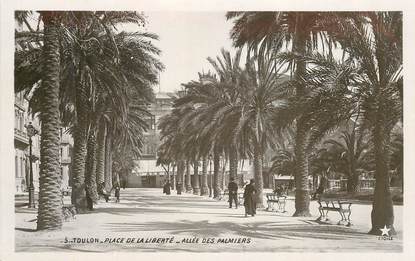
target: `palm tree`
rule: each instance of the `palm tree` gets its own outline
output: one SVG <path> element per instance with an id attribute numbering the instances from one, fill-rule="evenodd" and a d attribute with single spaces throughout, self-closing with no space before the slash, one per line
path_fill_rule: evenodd
<path id="1" fill-rule="evenodd" d="M 181 194 L 183 188 L 184 176 L 186 166 L 185 162 L 186 156 L 184 151 L 182 147 L 187 136 L 185 135 L 184 129 L 180 128 L 179 123 L 187 111 L 191 110 L 191 107 L 187 106 L 178 106 L 175 101 L 173 106 L 173 110 L 168 114 L 162 117 L 161 118 L 159 123 L 160 135 L 162 143 L 159 148 L 160 153 L 159 157 L 170 159 L 174 162 L 176 162 L 177 168 L 177 176 L 176 180 L 177 186 L 177 194 Z"/>
<path id="2" fill-rule="evenodd" d="M 316 12 L 227 12 L 227 19 L 234 19 L 234 25 L 231 32 L 231 37 L 234 41 L 234 45 L 239 47 L 247 44 L 249 48 L 257 46 L 261 44 L 264 46 L 277 46 L 276 50 L 280 48 L 280 44 L 275 45 L 275 43 L 280 43 L 282 39 L 292 43 L 292 52 L 296 54 L 300 57 L 305 55 L 317 46 L 317 40 L 321 32 L 326 31 L 331 28 L 336 28 L 335 25 L 336 20 L 332 13 Z M 297 165 L 296 170 L 296 182 L 295 211 L 294 216 L 310 216 L 309 208 L 308 167 L 308 155 L 306 152 L 310 137 L 310 130 L 305 118 L 300 117 L 296 119 L 295 153 Z M 289 67 L 294 69 L 294 87 L 297 100 L 301 100 L 310 92 L 303 80 L 307 70 L 307 64 L 305 60 L 301 59 L 295 59 L 294 63 Z"/>
<path id="3" fill-rule="evenodd" d="M 357 132 L 356 128 L 354 126 L 351 131 L 342 131 L 339 139 L 329 139 L 324 142 L 325 145 L 331 145 L 331 148 L 327 150 L 334 155 L 334 164 L 336 167 L 336 171 L 341 172 L 346 174 L 348 178 L 347 187 L 347 192 L 355 193 L 358 191 L 359 177 L 362 172 L 369 169 L 370 163 L 370 152 L 369 143 L 366 135 L 363 130 Z"/>
<path id="4" fill-rule="evenodd" d="M 235 132 L 237 136 L 242 135 L 241 140 L 246 140 L 251 152 L 253 160 L 255 182 L 257 191 L 256 196 L 256 200 L 259 205 L 263 205 L 263 189 L 262 162 L 265 151 L 269 145 L 275 148 L 275 137 L 274 126 L 272 126 L 272 122 L 275 112 L 278 108 L 278 104 L 285 96 L 285 86 L 284 81 L 288 81 L 288 77 L 280 73 L 277 63 L 273 58 L 272 53 L 267 50 L 272 46 L 262 49 L 254 49 L 252 53 L 253 57 L 248 57 L 246 65 L 246 70 L 242 76 L 240 93 L 243 93 L 238 109 L 240 112 L 240 119 L 238 119 L 238 125 Z M 271 48 L 278 48 L 278 42 Z"/>
<path id="5" fill-rule="evenodd" d="M 220 123 L 221 128 L 217 129 L 218 134 L 217 138 L 221 137 L 222 142 L 217 141 L 217 142 L 226 144 L 225 150 L 228 152 L 229 162 L 229 178 L 237 178 L 238 163 L 240 156 L 240 147 L 232 132 L 235 128 L 237 123 L 238 115 L 232 112 L 237 105 L 241 98 L 242 93 L 238 91 L 239 80 L 241 73 L 240 61 L 241 57 L 242 49 L 237 50 L 233 58 L 231 58 L 230 52 L 223 49 L 221 51 L 221 57 L 217 55 L 216 60 L 208 56 L 208 61 L 215 70 L 218 79 L 211 77 L 207 79 L 213 85 L 217 85 L 216 89 L 220 90 L 215 94 L 221 98 L 210 106 L 214 108 L 221 108 L 215 114 L 215 119 L 221 119 Z M 222 113 L 220 116 L 219 112 Z"/>
<path id="6" fill-rule="evenodd" d="M 37 230 L 52 229 L 60 229 L 62 225 L 62 206 L 60 186 L 61 180 L 59 169 L 59 128 L 60 124 L 59 101 L 59 81 L 60 67 L 59 38 L 59 13 L 53 12 L 41 12 L 42 20 L 44 24 L 43 51 L 43 75 L 40 89 L 43 97 L 40 115 L 42 133 L 40 155 L 41 164 L 39 178 L 39 204 L 37 226 Z"/>
<path id="7" fill-rule="evenodd" d="M 40 113 L 42 133 L 40 153 L 42 163 L 40 168 L 39 181 L 39 202 L 37 230 L 53 229 L 60 229 L 62 225 L 62 214 L 61 209 L 62 205 L 60 188 L 59 139 L 60 120 L 59 107 L 59 93 L 60 85 L 59 78 L 60 70 L 59 33 L 61 25 L 61 12 L 40 12 L 39 23 L 43 22 L 43 32 L 38 29 L 34 30 L 30 25 L 26 19 L 34 13 L 23 11 L 16 11 L 15 18 L 18 24 L 25 24 L 29 32 L 16 30 L 15 40 L 16 44 L 15 58 L 15 91 L 19 92 L 26 89 L 29 93 L 35 85 L 37 90 L 42 93 L 39 104 L 36 109 L 32 109 L 32 113 Z M 36 67 L 32 64 L 36 60 Z"/>
<path id="8" fill-rule="evenodd" d="M 355 61 L 360 68 L 360 77 L 356 80 L 357 92 L 361 95 L 364 120 L 371 129 L 375 163 L 375 175 L 376 181 L 372 213 L 372 228 L 369 233 L 374 234 L 381 234 L 380 228 L 387 227 L 391 229 L 391 233 L 395 233 L 393 225 L 394 220 L 393 207 L 389 184 L 389 178 L 390 136 L 393 128 L 402 117 L 402 12 L 369 12 L 344 21 L 340 24 L 348 34 L 336 35 L 343 48 Z"/>
<path id="9" fill-rule="evenodd" d="M 280 149 L 275 152 L 275 156 L 271 159 L 272 163 L 272 165 L 269 171 L 276 174 L 294 176 L 295 165 L 295 157 L 293 153 L 288 150 L 286 150 Z"/>
<path id="10" fill-rule="evenodd" d="M 157 82 L 157 71 L 163 68 L 153 55 L 158 55 L 160 51 L 151 44 L 148 39 L 158 39 L 155 35 L 147 33 L 136 33 L 130 34 L 122 33 L 115 35 L 109 27 L 125 21 L 141 24 L 143 20 L 141 16 L 135 13 L 123 12 L 63 12 L 62 17 L 64 23 L 69 16 L 78 20 L 80 25 L 72 23 L 60 31 L 60 42 L 64 47 L 61 52 L 62 61 L 61 86 L 61 111 L 68 124 L 74 124 L 73 132 L 75 140 L 74 157 L 74 178 L 73 201 L 80 211 L 85 207 L 85 192 L 84 188 L 86 155 L 86 138 L 89 137 L 90 145 L 87 176 L 88 182 L 92 189 L 89 194 L 95 194 L 96 190 L 95 173 L 94 169 L 96 163 L 94 159 L 96 126 L 102 114 L 98 113 L 96 97 L 104 96 L 105 107 L 113 107 L 113 115 L 123 122 L 120 126 L 127 126 L 125 122 L 128 109 L 126 98 L 129 94 L 125 90 L 133 87 L 139 95 L 144 104 L 149 101 L 145 97 L 146 93 L 152 93 L 150 85 Z M 115 141 L 112 136 L 114 130 L 107 130 L 106 138 L 107 156 L 106 172 L 111 173 L 111 149 L 109 148 Z M 35 90 L 31 103 L 34 105 L 42 95 Z M 74 104 L 75 110 L 69 110 L 72 116 L 64 116 L 70 103 Z M 33 77 L 27 80 L 20 82 L 21 86 L 28 86 L 30 82 L 35 82 Z M 137 133 L 133 133 L 135 136 L 133 144 L 137 144 Z M 111 177 L 106 177 L 107 184 L 111 181 Z M 38 73 L 37 69 L 26 71 Z M 95 116 L 87 112 L 97 112 Z M 99 160 L 102 164 L 102 152 Z M 103 142 L 101 138 L 101 152 Z M 17 68 L 29 69 L 24 67 Z"/>

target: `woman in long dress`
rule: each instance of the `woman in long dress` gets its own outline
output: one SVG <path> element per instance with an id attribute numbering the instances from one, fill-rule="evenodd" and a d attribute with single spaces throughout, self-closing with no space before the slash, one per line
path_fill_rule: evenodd
<path id="1" fill-rule="evenodd" d="M 255 183 L 254 179 L 251 179 L 249 184 L 245 186 L 244 195 L 245 216 L 246 217 L 248 216 L 248 214 L 252 216 L 255 216 L 256 212 L 256 208 L 255 193 L 256 195 Z"/>

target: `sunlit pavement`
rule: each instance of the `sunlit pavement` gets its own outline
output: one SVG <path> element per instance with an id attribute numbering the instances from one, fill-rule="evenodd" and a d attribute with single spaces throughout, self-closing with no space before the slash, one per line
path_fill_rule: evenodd
<path id="1" fill-rule="evenodd" d="M 255 251 L 308 252 L 398 252 L 402 251 L 402 206 L 395 206 L 395 225 L 398 235 L 391 238 L 382 238 L 366 234 L 370 227 L 370 217 L 371 205 L 357 204 L 352 206 L 352 227 L 335 225 L 340 218 L 339 213 L 329 212 L 331 223 L 316 222 L 318 212 L 316 202 L 311 202 L 310 208 L 313 217 L 304 218 L 292 217 L 294 210 L 294 203 L 291 199 L 287 202 L 286 213 L 269 212 L 264 210 L 259 210 L 256 216 L 245 218 L 243 206 L 236 209 L 229 209 L 226 202 L 189 194 L 176 195 L 174 190 L 171 195 L 162 195 L 162 189 L 137 188 L 121 190 L 121 203 L 116 203 L 113 197 L 109 203 L 100 202 L 92 213 L 76 215 L 76 219 L 64 223 L 62 231 L 44 232 L 36 232 L 36 211 L 24 207 L 16 208 L 16 251 L 78 251 L 82 252 L 129 251 L 158 251 L 223 252 Z"/>

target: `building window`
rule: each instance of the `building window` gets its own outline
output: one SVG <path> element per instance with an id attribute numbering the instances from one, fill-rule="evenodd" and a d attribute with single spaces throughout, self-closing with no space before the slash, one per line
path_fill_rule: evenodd
<path id="1" fill-rule="evenodd" d="M 146 123 L 147 123 L 148 130 L 154 130 L 155 128 L 155 116 L 151 115 L 153 116 L 150 116 L 150 117 L 146 119 Z"/>
<path id="2" fill-rule="evenodd" d="M 20 165 L 21 169 L 20 176 L 21 178 L 25 176 L 25 169 L 23 156 L 20 161 Z"/>
<path id="3" fill-rule="evenodd" d="M 15 176 L 17 179 L 18 175 L 18 158 L 19 157 L 15 156 Z"/>
<path id="4" fill-rule="evenodd" d="M 20 123 L 19 130 L 22 131 L 23 131 L 24 125 L 24 118 L 22 114 L 20 116 Z"/>

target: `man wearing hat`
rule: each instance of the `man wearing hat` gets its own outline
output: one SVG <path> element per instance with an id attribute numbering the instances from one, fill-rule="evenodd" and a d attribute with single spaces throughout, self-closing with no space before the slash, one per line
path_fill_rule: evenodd
<path id="1" fill-rule="evenodd" d="M 238 208 L 238 186 L 234 180 L 234 179 L 232 176 L 228 185 L 229 197 L 229 208 L 232 208 L 232 203 L 234 200 L 235 204 L 235 207 Z"/>

